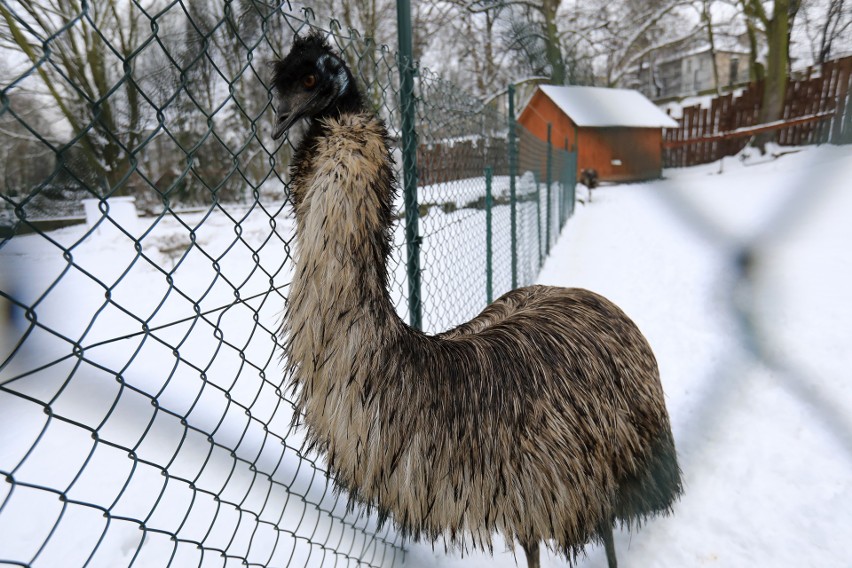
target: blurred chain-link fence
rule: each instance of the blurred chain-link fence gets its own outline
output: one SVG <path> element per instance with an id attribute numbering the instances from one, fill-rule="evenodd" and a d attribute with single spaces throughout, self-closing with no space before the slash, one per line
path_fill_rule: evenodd
<path id="1" fill-rule="evenodd" d="M 3 189 L 0 199 L 0 475 L 0 564 L 30 566 L 393 565 L 404 556 L 400 537 L 373 517 L 347 509 L 317 456 L 301 450 L 301 434 L 292 428 L 292 405 L 283 392 L 276 332 L 291 276 L 293 227 L 286 172 L 293 146 L 275 144 L 269 135 L 273 121 L 268 64 L 287 50 L 294 34 L 316 26 L 309 11 L 295 12 L 285 3 L 131 3 L 119 10 L 113 3 L 0 2 L 0 117 Z M 401 198 L 391 288 L 401 316 L 413 322 L 408 301 L 415 277 L 420 283 L 421 327 L 433 333 L 471 318 L 493 298 L 515 286 L 532 282 L 559 229 L 573 210 L 575 154 L 553 148 L 514 126 L 505 98 L 487 106 L 422 68 L 414 81 L 417 185 L 415 211 L 404 214 Z M 395 157 L 401 165 L 399 64 L 394 52 L 333 23 L 324 29 L 356 73 L 366 94 L 396 140 Z M 405 237 L 406 220 L 419 222 L 414 239 Z M 417 274 L 411 274 L 411 251 L 419 247 Z"/>

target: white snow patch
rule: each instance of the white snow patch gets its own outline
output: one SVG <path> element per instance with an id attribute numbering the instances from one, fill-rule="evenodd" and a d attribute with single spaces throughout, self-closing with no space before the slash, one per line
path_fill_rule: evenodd
<path id="1" fill-rule="evenodd" d="M 852 173 L 852 146 L 809 148 L 773 159 L 751 157 L 663 172 L 667 179 L 641 184 L 606 186 L 596 189 L 591 204 L 579 206 L 547 260 L 538 282 L 545 284 L 585 287 L 604 294 L 621 306 L 646 334 L 657 356 L 685 480 L 685 493 L 670 517 L 652 520 L 633 534 L 621 530 L 615 535 L 620 567 L 723 566 L 727 568 L 822 566 L 841 566 L 847 563 L 845 528 L 852 526 L 852 420 L 852 349 L 852 305 L 847 296 L 852 287 L 851 225 L 852 195 L 847 189 Z M 739 244 L 755 238 L 760 244 L 751 297 L 760 323 L 760 339 L 768 344 L 772 355 L 789 362 L 792 375 L 755 360 L 747 349 L 731 307 L 742 291 L 734 286 L 737 273 L 732 254 Z M 420 567 L 513 568 L 526 565 L 522 550 L 512 553 L 498 542 L 494 556 L 477 551 L 445 554 L 441 545 L 412 544 L 407 564 Z M 578 566 L 604 568 L 607 561 L 601 547 L 590 545 Z M 565 567 L 565 560 L 543 552 L 543 568 Z"/>
<path id="2" fill-rule="evenodd" d="M 646 128 L 677 127 L 677 123 L 664 113 L 642 94 L 636 90 L 578 86 L 561 86 L 543 85 L 538 87 L 579 127 L 642 127 Z"/>

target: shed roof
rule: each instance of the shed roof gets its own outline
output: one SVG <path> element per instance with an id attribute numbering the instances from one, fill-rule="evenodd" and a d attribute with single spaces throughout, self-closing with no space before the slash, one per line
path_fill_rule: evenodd
<path id="1" fill-rule="evenodd" d="M 540 85 L 539 89 L 549 98 L 579 127 L 634 127 L 640 128 L 678 127 L 677 123 L 658 108 L 637 90 L 578 86 L 562 86 Z"/>

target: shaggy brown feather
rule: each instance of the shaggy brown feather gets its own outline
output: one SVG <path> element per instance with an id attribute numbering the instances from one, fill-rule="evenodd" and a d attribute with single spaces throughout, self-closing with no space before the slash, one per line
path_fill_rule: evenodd
<path id="1" fill-rule="evenodd" d="M 298 415 L 303 417 L 309 445 L 325 454 L 336 482 L 355 500 L 377 508 L 383 518 L 389 515 L 405 534 L 490 549 L 494 531 L 530 546 L 542 540 L 572 560 L 590 540 L 600 540 L 615 520 L 631 525 L 651 515 L 669 512 L 682 487 L 655 357 L 644 337 L 632 321 L 609 300 L 584 289 L 535 286 L 517 289 L 502 296 L 472 321 L 433 337 L 410 328 L 398 317 L 387 292 L 387 258 L 390 251 L 394 182 L 386 128 L 378 118 L 367 112 L 346 112 L 314 120 L 291 165 L 293 203 L 297 220 L 294 276 L 282 329 Z"/>

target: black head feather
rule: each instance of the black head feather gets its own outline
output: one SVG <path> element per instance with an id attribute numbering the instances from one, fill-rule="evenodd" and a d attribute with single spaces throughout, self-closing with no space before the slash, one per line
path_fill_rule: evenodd
<path id="1" fill-rule="evenodd" d="M 338 115 L 344 112 L 357 112 L 363 109 L 363 103 L 355 80 L 342 58 L 334 51 L 321 33 L 315 31 L 304 37 L 296 36 L 292 48 L 285 58 L 277 62 L 274 67 L 273 84 L 278 100 L 276 123 L 273 138 L 279 138 L 297 121 L 303 118 L 314 119 Z"/>

